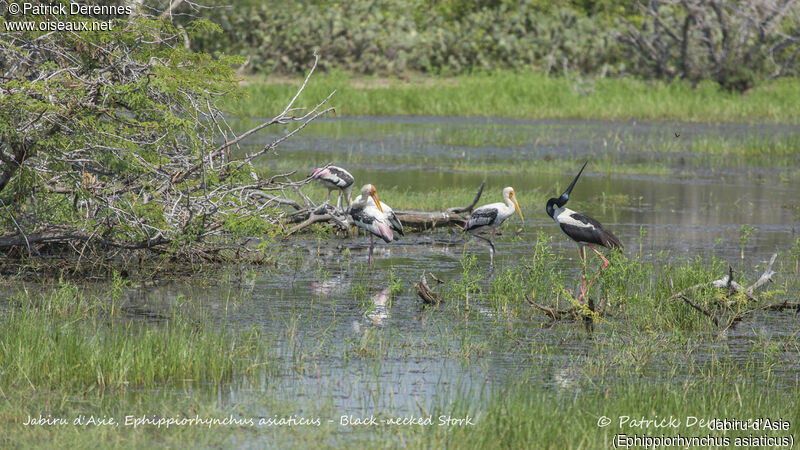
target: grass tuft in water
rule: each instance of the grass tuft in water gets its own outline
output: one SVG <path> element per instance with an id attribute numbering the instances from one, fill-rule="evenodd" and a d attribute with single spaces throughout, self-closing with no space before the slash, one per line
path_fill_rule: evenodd
<path id="1" fill-rule="evenodd" d="M 6 370 L 0 371 L 0 384 L 3 388 L 20 387 L 78 390 L 98 388 L 150 387 L 165 383 L 191 381 L 206 383 L 218 383 L 230 379 L 235 373 L 244 374 L 267 363 L 269 352 L 262 336 L 254 330 L 223 330 L 177 313 L 156 323 L 124 318 L 118 306 L 119 292 L 112 287 L 110 297 L 103 298 L 86 292 L 72 284 L 62 283 L 58 289 L 44 294 L 20 293 L 12 297 L 11 308 L 4 312 L 0 327 L 0 361 Z"/>

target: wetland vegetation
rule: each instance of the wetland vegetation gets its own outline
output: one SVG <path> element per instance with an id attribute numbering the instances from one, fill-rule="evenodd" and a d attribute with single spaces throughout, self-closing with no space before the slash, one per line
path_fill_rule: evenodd
<path id="1" fill-rule="evenodd" d="M 0 87 L 3 140 L 0 144 L 0 287 L 0 447 L 268 447 L 465 448 L 609 448 L 619 433 L 756 439 L 761 448 L 796 438 L 800 422 L 800 203 L 798 88 L 790 45 L 779 47 L 773 62 L 754 57 L 749 67 L 694 51 L 692 61 L 670 52 L 661 68 L 614 35 L 634 28 L 651 40 L 653 14 L 612 1 L 574 2 L 556 12 L 545 2 L 409 2 L 405 4 L 308 2 L 306 10 L 243 2 L 240 8 L 201 10 L 175 1 L 175 21 L 143 15 L 111 34 L 20 33 L 0 39 L 1 64 L 13 79 Z M 471 203 L 477 187 L 486 182 L 480 204 L 498 201 L 503 187 L 513 185 L 526 221 L 510 218 L 497 237 L 496 269 L 489 271 L 487 247 L 453 227 L 408 233 L 401 240 L 376 247 L 374 269 L 366 265 L 367 238 L 322 222 L 287 237 L 292 204 L 316 208 L 327 192 L 305 179 L 311 169 L 329 163 L 347 167 L 360 185 L 373 182 L 393 209 L 439 210 Z M 562 191 L 583 161 L 590 162 L 570 200 L 570 207 L 598 218 L 626 244 L 590 292 L 594 307 L 576 301 L 582 267 L 575 247 L 544 212 L 546 199 Z M 714 420 L 769 420 L 769 430 L 719 430 Z M 314 60 L 311 39 L 330 41 L 309 84 L 296 75 Z M 746 288 L 770 267 L 772 281 L 750 292 L 710 283 L 727 275 Z M 413 285 L 425 275 L 442 302 L 425 306 Z M 776 28 L 789 37 L 796 35 L 796 9 L 786 9 Z M 676 6 L 659 17 L 671 24 L 697 13 Z M 748 40 L 743 50 L 780 44 L 769 34 Z M 245 60 L 232 55 L 252 56 L 241 87 L 234 72 Z M 676 418 L 666 431 L 640 421 Z M 399 33 L 410 39 L 408 48 L 387 48 Z M 215 25 L 193 20 L 207 14 L 226 34 L 209 34 Z M 43 61 L 28 72 L 8 61 Z M 163 12 L 169 5 L 147 1 L 146 7 Z M 700 27 L 713 14 L 688 21 Z M 74 66 L 59 67 L 65 54 Z"/>
<path id="2" fill-rule="evenodd" d="M 754 306 L 738 295 L 730 305 L 718 307 L 724 291 L 704 287 L 692 301 L 721 314 L 718 325 L 679 299 L 664 301 L 675 291 L 723 277 L 732 265 L 738 281 L 746 286 L 759 276 L 772 252 L 777 250 L 776 278 L 758 293 L 761 304 L 796 300 L 800 254 L 795 226 L 799 219 L 791 156 L 780 149 L 796 138 L 792 127 L 671 123 L 560 122 L 382 117 L 334 119 L 318 122 L 287 143 L 279 157 L 264 158 L 254 169 L 261 177 L 293 169 L 303 173 L 325 158 L 349 167 L 358 180 L 380 182 L 382 199 L 396 208 L 432 209 L 470 202 L 480 181 L 488 182 L 481 203 L 495 202 L 503 185 L 515 185 L 527 224 L 513 220 L 501 230 L 495 275 L 487 271 L 488 253 L 480 243 L 466 242 L 456 229 L 414 233 L 389 246 L 378 246 L 374 271 L 367 268 L 365 238 L 349 237 L 324 225 L 291 239 L 281 239 L 279 229 L 250 245 L 265 256 L 265 264 L 192 265 L 193 277 L 163 277 L 145 265 L 106 282 L 7 280 L 0 354 L 7 370 L 1 375 L 3 444 L 49 446 L 55 438 L 66 445 L 143 446 L 192 442 L 201 447 L 264 445 L 275 447 L 325 442 L 324 446 L 363 445 L 371 448 L 449 446 L 513 447 L 516 442 L 535 440 L 548 448 L 605 446 L 615 434 L 637 431 L 618 425 L 619 416 L 700 418 L 769 416 L 796 423 L 798 406 L 798 332 L 796 311 L 755 311 L 730 327 L 727 318 Z M 593 292 L 606 302 L 605 314 L 592 316 L 594 332 L 587 332 L 583 319 L 553 322 L 529 301 L 560 309 L 574 305 L 567 291 L 578 292 L 580 267 L 574 245 L 562 237 L 544 212 L 544 201 L 567 184 L 572 160 L 599 161 L 576 188 L 571 205 L 599 216 L 626 244 L 625 256 L 616 256 Z M 474 426 L 341 426 L 341 416 L 379 418 L 473 417 Z M 253 419 L 255 425 L 124 426 L 128 416 Z M 114 417 L 120 427 L 25 426 L 26 419 L 42 417 Z M 439 307 L 424 307 L 412 287 L 424 270 L 445 282 L 432 285 L 444 300 Z M 268 426 L 259 420 L 296 417 L 321 418 L 320 426 Z M 676 432 L 732 438 L 749 433 L 709 431 L 681 425 Z M 314 200 L 324 199 L 324 189 L 310 184 L 302 190 Z M 253 149 L 275 139 L 269 134 L 254 138 Z M 615 421 L 605 429 L 596 425 L 603 415 Z M 675 126 L 687 141 L 674 142 Z M 713 152 L 735 149 L 717 160 Z"/>
<path id="3" fill-rule="evenodd" d="M 558 252 L 548 236 L 539 234 L 532 251 L 490 276 L 472 251 L 459 249 L 452 270 L 440 270 L 442 305 L 424 308 L 405 280 L 414 272 L 387 260 L 386 271 L 371 272 L 357 255 L 341 254 L 342 272 L 325 263 L 327 237 L 308 243 L 315 260 L 292 245 L 283 248 L 289 262 L 272 269 L 249 269 L 208 276 L 205 281 L 129 286 L 119 279 L 101 288 L 64 283 L 33 292 L 26 289 L 7 294 L 0 357 L 7 369 L 0 378 L 5 445 L 48 444 L 52 438 L 81 447 L 91 442 L 128 446 L 194 442 L 200 446 L 267 444 L 276 446 L 324 441 L 331 445 L 360 443 L 372 447 L 466 445 L 513 447 L 515 443 L 537 441 L 545 448 L 605 446 L 613 436 L 597 424 L 601 417 L 611 417 L 614 433 L 634 433 L 638 429 L 617 424 L 621 416 L 644 418 L 675 416 L 680 423 L 673 431 L 726 438 L 747 437 L 751 433 L 707 430 L 685 423 L 691 416 L 701 419 L 766 417 L 794 422 L 799 419 L 797 364 L 800 348 L 796 312 L 757 312 L 737 324 L 717 326 L 679 300 L 665 301 L 673 291 L 716 278 L 727 266 L 715 256 L 686 260 L 665 254 L 616 256 L 596 293 L 605 298 L 609 307 L 589 334 L 580 322 L 552 322 L 529 306 L 530 297 L 553 305 L 575 286 L 574 272 L 565 275 L 563 268 L 576 266 Z M 396 418 L 470 418 L 475 426 L 410 426 L 342 427 L 340 416 Z M 774 270 L 784 275 L 758 295 L 766 303 L 798 290 L 797 255 L 783 253 Z M 115 419 L 121 426 L 22 425 L 40 413 L 43 417 Z M 243 424 L 157 427 L 155 419 L 194 417 L 243 420 Z M 273 427 L 258 421 L 268 418 L 321 418 L 319 426 Z M 717 303 L 720 290 L 707 288 L 694 298 L 711 309 Z M 735 269 L 749 280 L 762 269 L 741 261 Z M 136 426 L 123 424 L 145 415 L 155 422 Z M 740 295 L 731 308 L 743 307 L 747 301 Z M 790 433 L 761 433 L 775 437 L 789 437 Z"/>
<path id="4" fill-rule="evenodd" d="M 355 76 L 336 71 L 323 74 L 306 92 L 309 99 L 321 98 L 336 89 L 337 114 L 348 116 L 385 115 L 488 116 L 533 119 L 650 120 L 717 122 L 755 122 L 798 123 L 800 117 L 795 106 L 800 100 L 800 87 L 795 79 L 782 79 L 763 84 L 744 94 L 727 92 L 711 81 L 694 87 L 685 82 L 675 81 L 670 83 L 632 79 L 591 79 L 545 75 L 536 73 L 494 72 L 447 77 L 411 76 L 407 79 Z M 256 76 L 246 80 L 245 99 L 230 104 L 230 110 L 242 117 L 262 117 L 282 106 L 296 91 L 300 77 L 270 79 Z"/>

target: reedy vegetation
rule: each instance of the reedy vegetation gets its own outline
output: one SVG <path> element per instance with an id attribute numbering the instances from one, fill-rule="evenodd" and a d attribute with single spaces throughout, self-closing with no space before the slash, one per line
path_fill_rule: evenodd
<path id="1" fill-rule="evenodd" d="M 82 391 L 108 388 L 149 387 L 188 380 L 209 383 L 220 383 L 230 379 L 235 374 L 247 373 L 254 369 L 264 371 L 269 354 L 268 346 L 260 333 L 253 329 L 229 330 L 207 325 L 208 317 L 191 318 L 176 305 L 157 321 L 135 321 L 125 309 L 124 291 L 130 289 L 125 281 L 116 275 L 106 295 L 97 294 L 69 282 L 60 282 L 56 288 L 35 294 L 24 290 L 10 297 L 10 308 L 4 312 L 0 332 L 0 362 L 10 370 L 0 371 L 0 388 L 5 392 L 17 389 Z"/>
<path id="2" fill-rule="evenodd" d="M 259 375 L 266 371 L 271 361 L 269 338 L 255 328 L 221 328 L 203 314 L 193 318 L 185 309 L 194 309 L 190 299 L 177 298 L 169 310 L 153 315 L 159 319 L 153 322 L 139 322 L 124 300 L 127 282 L 116 276 L 104 295 L 65 282 L 39 293 L 24 291 L 12 293 L 0 327 L 0 362 L 14 370 L 0 371 L 0 387 L 4 390 L 18 388 L 84 389 L 146 387 L 189 379 L 199 382 L 219 383 L 237 375 Z M 611 264 L 590 294 L 605 299 L 605 315 L 587 315 L 616 334 L 673 333 L 673 339 L 693 335 L 708 328 L 709 320 L 679 300 L 665 301 L 674 292 L 719 278 L 726 270 L 726 264 L 712 256 L 709 262 L 698 259 L 682 261 L 661 253 L 644 259 L 641 254 L 628 257 L 615 253 L 610 255 Z M 461 277 L 441 285 L 444 302 L 435 314 L 451 313 L 467 319 L 487 307 L 502 321 L 514 318 L 530 320 L 540 314 L 527 303 L 530 298 L 542 304 L 556 306 L 570 305 L 574 300 L 568 291 L 577 289 L 577 273 L 564 270 L 565 262 L 553 249 L 547 236 L 539 234 L 532 256 L 490 278 L 474 256 L 463 255 Z M 781 300 L 799 286 L 792 273 L 798 257 L 790 251 L 776 268 L 779 273 L 788 272 L 767 289 L 756 294 L 763 302 Z M 375 290 L 368 272 L 362 267 L 355 270 L 364 284 L 354 283 L 351 289 L 355 300 L 369 310 L 368 294 Z M 694 300 L 708 309 L 718 308 L 723 290 L 709 287 L 693 293 Z M 379 332 L 376 351 L 368 351 L 369 358 L 384 358 L 403 348 L 405 339 L 383 341 Z M 754 307 L 742 294 L 726 307 L 731 313 Z M 406 287 L 391 271 L 387 282 L 390 287 L 389 296 L 401 293 Z M 738 273 L 757 272 L 761 269 L 737 260 Z M 372 348 L 362 340 L 357 348 Z M 699 339 L 715 339 L 711 333 Z M 360 349 L 356 354 L 366 356 Z"/>
<path id="3" fill-rule="evenodd" d="M 263 439 L 264 429 L 229 427 L 117 428 L 23 427 L 27 414 L 75 417 L 88 412 L 121 418 L 125 415 L 158 413 L 166 417 L 228 417 L 262 417 L 266 404 L 270 414 L 340 417 L 331 400 L 288 400 L 269 389 L 234 407 L 223 404 L 193 386 L 273 378 L 276 373 L 313 373 L 334 358 L 346 364 L 386 367 L 396 358 L 452 359 L 477 368 L 499 354 L 516 354 L 527 368 L 516 373 L 519 382 L 479 385 L 457 377 L 426 406 L 414 411 L 374 410 L 366 398 L 362 413 L 390 417 L 398 415 L 474 417 L 476 427 L 392 427 L 363 429 L 344 434 L 336 425 L 277 431 L 269 439 L 321 439 L 339 444 L 358 442 L 374 447 L 387 446 L 387 435 L 419 446 L 506 446 L 537 440 L 543 447 L 586 446 L 609 438 L 617 423 L 607 430 L 595 426 L 599 417 L 638 416 L 759 417 L 766 415 L 797 421 L 798 381 L 786 371 L 800 350 L 797 333 L 785 337 L 755 336 L 747 341 L 728 342 L 708 329 L 710 321 L 681 302 L 663 303 L 671 291 L 666 280 L 673 279 L 675 290 L 714 278 L 726 268 L 723 261 L 676 260 L 663 254 L 643 258 L 615 256 L 595 293 L 607 299 L 610 315 L 597 318 L 599 325 L 590 340 L 581 327 L 565 326 L 555 334 L 537 326 L 540 317 L 526 302 L 533 292 L 540 303 L 554 304 L 575 281 L 547 239 L 541 235 L 530 257 L 490 278 L 471 255 L 462 258 L 462 275 L 441 287 L 446 298 L 441 306 L 420 311 L 424 335 L 406 336 L 391 327 L 371 326 L 342 343 L 328 337 L 328 322 L 307 324 L 293 313 L 279 336 L 248 328 L 223 330 L 206 316 L 192 318 L 186 311 L 202 305 L 175 308 L 156 324 L 132 320 L 123 306 L 127 283 L 117 277 L 102 295 L 66 282 L 38 294 L 25 291 L 12 294 L 0 328 L 0 363 L 11 370 L 0 372 L 0 420 L 7 431 L 0 442 L 19 444 L 30 439 L 42 446 L 55 437 L 79 444 L 99 439 L 106 442 L 150 443 L 176 439 L 219 444 Z M 798 287 L 792 269 L 798 261 L 795 251 L 776 269 L 783 275 L 761 298 L 781 298 Z M 357 266 L 352 292 L 355 305 L 370 313 L 373 307 L 367 299 L 375 289 L 369 271 Z M 717 291 L 710 289 L 697 294 L 702 303 L 713 308 Z M 171 385 L 192 395 L 165 392 L 141 398 L 138 391 L 159 391 Z M 386 280 L 395 296 L 406 289 L 391 272 Z M 739 273 L 758 272 L 758 268 L 739 263 Z M 28 408 L 19 408 L 17 400 L 26 402 Z M 704 359 L 712 345 L 713 358 Z"/>
<path id="4" fill-rule="evenodd" d="M 380 79 L 354 76 L 341 72 L 319 74 L 300 101 L 308 101 L 337 89 L 337 114 L 348 116 L 369 115 L 408 115 L 489 116 L 534 119 L 662 120 L 710 122 L 775 122 L 798 123 L 800 117 L 795 106 L 800 100 L 800 89 L 795 79 L 779 79 L 759 85 L 744 95 L 727 92 L 712 82 L 703 82 L 694 87 L 682 80 L 650 82 L 626 78 L 585 80 L 572 77 L 550 77 L 542 74 L 502 71 L 468 74 L 445 78 Z M 266 111 L 272 111 L 296 91 L 297 81 L 254 77 L 245 84 L 247 95 L 239 101 L 228 103 L 230 110 L 243 117 L 263 117 Z"/>

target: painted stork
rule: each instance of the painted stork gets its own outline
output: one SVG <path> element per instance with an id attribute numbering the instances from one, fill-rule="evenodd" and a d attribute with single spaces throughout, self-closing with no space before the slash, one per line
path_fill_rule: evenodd
<path id="1" fill-rule="evenodd" d="M 404 232 L 402 224 L 390 206 L 384 202 L 381 202 L 381 209 L 393 232 L 400 235 L 400 236 L 404 236 Z M 375 206 L 375 202 L 371 196 L 367 197 L 367 202 L 371 205 Z M 363 196 L 363 189 L 361 194 L 359 194 L 353 202 L 358 202 Z M 394 240 L 399 240 L 398 236 L 394 235 Z"/>
<path id="2" fill-rule="evenodd" d="M 342 195 L 345 194 L 348 207 L 351 202 L 352 187 L 354 182 L 354 177 L 347 171 L 343 168 L 331 165 L 326 167 L 318 168 L 314 169 L 309 176 L 323 186 L 328 189 L 328 193 L 325 204 L 329 203 L 330 199 L 331 191 L 335 189 L 340 191 L 337 200 L 337 208 L 340 208 Z"/>
<path id="3" fill-rule="evenodd" d="M 503 202 L 494 203 L 482 206 L 474 210 L 467 221 L 464 227 L 464 231 L 475 237 L 482 239 L 489 243 L 490 249 L 490 266 L 493 266 L 493 261 L 495 250 L 493 242 L 496 230 L 505 220 L 514 214 L 515 210 L 519 214 L 524 226 L 524 219 L 517 201 L 513 187 L 507 187 L 502 191 Z M 491 238 L 485 238 L 476 234 L 487 229 L 492 229 Z"/>
<path id="4" fill-rule="evenodd" d="M 372 257 L 374 246 L 374 235 L 379 237 L 389 244 L 395 238 L 391 225 L 384 212 L 375 188 L 372 184 L 367 184 L 362 187 L 361 194 L 352 203 L 350 207 L 349 213 L 352 218 L 355 225 L 367 231 L 370 236 L 369 265 L 372 266 Z M 373 200 L 371 203 L 369 199 Z"/>
<path id="5" fill-rule="evenodd" d="M 605 247 L 622 249 L 623 245 L 612 232 L 604 228 L 597 220 L 564 207 L 568 200 L 571 192 L 587 164 L 587 161 L 563 194 L 558 198 L 550 198 L 546 205 L 546 212 L 556 222 L 563 233 L 578 244 L 584 272 L 581 276 L 582 285 L 579 300 L 585 296 L 587 291 L 603 270 L 607 268 L 609 261 L 592 245 L 597 245 Z M 584 250 L 586 245 L 597 254 L 603 261 L 603 266 L 594 277 L 587 288 L 585 281 L 586 260 Z"/>

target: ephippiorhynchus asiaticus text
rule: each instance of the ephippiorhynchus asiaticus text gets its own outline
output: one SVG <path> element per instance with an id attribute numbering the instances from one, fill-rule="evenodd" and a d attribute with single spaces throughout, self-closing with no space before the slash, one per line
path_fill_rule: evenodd
<path id="1" fill-rule="evenodd" d="M 310 177 L 329 190 L 325 204 L 329 203 L 330 199 L 331 191 L 335 189 L 340 191 L 337 200 L 337 208 L 341 208 L 341 198 L 344 193 L 348 206 L 351 204 L 351 197 L 354 178 L 348 171 L 340 167 L 330 165 L 325 167 L 315 169 L 311 172 Z"/>
<path id="2" fill-rule="evenodd" d="M 352 202 L 349 213 L 355 225 L 367 231 L 370 236 L 369 261 L 370 268 L 372 264 L 372 257 L 374 246 L 374 236 L 377 236 L 388 243 L 395 239 L 391 224 L 385 214 L 375 188 L 372 184 L 367 184 L 362 187 L 361 195 Z"/>
<path id="3" fill-rule="evenodd" d="M 606 229 L 596 220 L 565 207 L 570 194 L 588 162 L 586 162 L 566 190 L 559 198 L 549 198 L 546 207 L 547 214 L 558 224 L 561 231 L 578 244 L 580 256 L 584 266 L 581 278 L 582 283 L 580 300 L 585 296 L 587 291 L 603 270 L 607 268 L 609 261 L 592 245 L 622 249 L 623 245 L 613 233 Z M 585 281 L 585 261 L 584 246 L 588 246 L 592 250 L 603 260 L 603 266 L 594 277 L 587 288 Z"/>
<path id="4" fill-rule="evenodd" d="M 502 193 L 504 202 L 494 203 L 482 206 L 474 210 L 467 221 L 463 230 L 471 235 L 484 240 L 489 243 L 490 249 L 490 264 L 493 268 L 493 259 L 495 251 L 493 240 L 496 230 L 506 219 L 514 214 L 515 209 L 519 214 L 524 226 L 524 219 L 517 201 L 513 187 L 506 187 Z M 485 238 L 476 234 L 482 231 L 492 229 L 492 233 L 490 238 Z"/>

